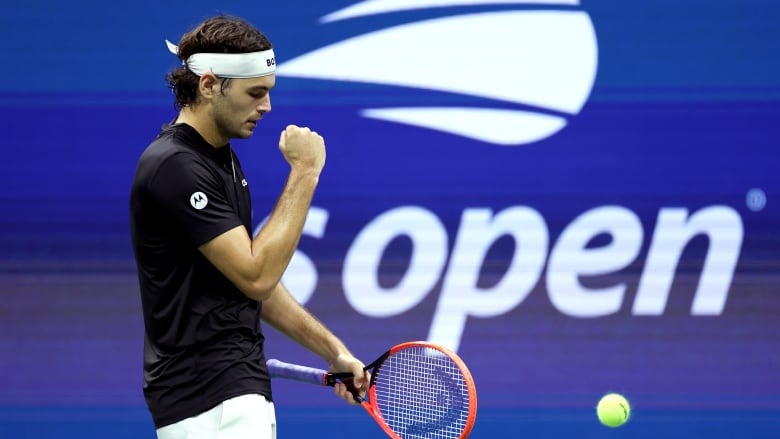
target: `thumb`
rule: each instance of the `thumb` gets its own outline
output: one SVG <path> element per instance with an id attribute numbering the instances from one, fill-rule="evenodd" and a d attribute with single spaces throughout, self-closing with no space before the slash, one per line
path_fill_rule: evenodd
<path id="1" fill-rule="evenodd" d="M 356 367 L 353 367 L 353 382 L 355 383 L 356 387 L 361 387 L 363 383 L 364 379 L 364 375 L 362 367 L 358 366 L 354 366 Z"/>
<path id="2" fill-rule="evenodd" d="M 353 382 L 356 388 L 364 391 L 367 386 L 367 378 L 366 380 L 367 373 L 363 368 L 362 364 L 357 364 L 353 369 Z"/>

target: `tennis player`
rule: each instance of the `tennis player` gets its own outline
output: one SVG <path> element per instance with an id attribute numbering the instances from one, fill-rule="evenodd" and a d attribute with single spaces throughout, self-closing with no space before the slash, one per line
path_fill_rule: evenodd
<path id="1" fill-rule="evenodd" d="M 183 62 L 166 76 L 174 95 L 178 117 L 161 131 L 139 158 L 130 196 L 131 235 L 137 265 L 145 327 L 143 391 L 160 439 L 188 438 L 261 439 L 276 437 L 276 425 L 270 380 L 265 361 L 261 319 L 325 360 L 330 370 L 353 373 L 356 390 L 364 394 L 369 382 L 361 361 L 354 357 L 342 342 L 293 298 L 280 280 L 296 248 L 326 156 L 324 138 L 308 128 L 290 125 L 280 134 L 279 149 L 290 167 L 286 183 L 267 222 L 253 239 L 250 233 L 252 208 L 248 184 L 239 161 L 229 143 L 232 138 L 249 138 L 264 115 L 271 110 L 270 92 L 275 84 L 275 58 L 271 43 L 262 32 L 238 17 L 220 16 L 207 19 L 167 48 Z M 351 403 L 357 403 L 343 383 L 336 386 L 336 394 Z"/>

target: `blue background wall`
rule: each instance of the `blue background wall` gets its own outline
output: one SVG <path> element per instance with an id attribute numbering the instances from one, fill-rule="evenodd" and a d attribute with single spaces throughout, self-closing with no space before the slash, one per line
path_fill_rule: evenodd
<path id="1" fill-rule="evenodd" d="M 102 2 L 35 1 L 0 6 L 0 145 L 0 428 L 0 437 L 155 437 L 140 391 L 142 323 L 127 223 L 127 196 L 136 160 L 161 125 L 176 116 L 162 76 L 176 63 L 163 46 L 204 18 L 220 11 L 245 17 L 272 37 L 279 64 L 333 43 L 393 25 L 468 13 L 525 10 L 584 11 L 592 22 L 598 44 L 598 68 L 593 89 L 581 112 L 563 115 L 568 125 L 550 137 L 523 146 L 502 146 L 436 131 L 361 117 L 364 107 L 429 105 L 511 106 L 475 97 L 374 84 L 280 77 L 272 94 L 274 108 L 250 140 L 234 142 L 253 189 L 255 224 L 270 211 L 288 169 L 276 148 L 277 134 L 287 123 L 307 124 L 325 135 L 329 161 L 313 204 L 325 220 L 321 232 L 308 232 L 301 241 L 300 254 L 314 264 L 314 274 L 298 259 L 306 305 L 367 361 L 397 341 L 428 338 L 448 276 L 458 276 L 444 266 L 431 266 L 432 284 L 410 292 L 396 288 L 413 271 L 411 254 L 442 251 L 451 265 L 458 237 L 466 233 L 464 212 L 488 208 L 493 214 L 524 206 L 540 214 L 548 238 L 545 268 L 516 307 L 465 320 L 457 347 L 477 381 L 481 408 L 473 437 L 771 437 L 780 436 L 780 319 L 779 153 L 780 129 L 780 4 L 773 1 L 583 1 L 581 5 L 474 5 L 399 12 L 324 24 L 317 20 L 352 3 L 290 0 L 276 4 L 192 1 L 140 2 L 120 6 Z M 608 287 L 624 287 L 617 309 L 587 318 L 562 309 L 551 286 L 549 254 L 583 215 L 612 205 L 638 220 L 641 246 L 631 259 L 597 275 L 581 275 L 577 282 L 596 297 Z M 688 215 L 714 207 L 737 215 L 714 229 L 717 236 L 741 236 L 735 269 L 714 267 L 729 288 L 722 311 L 702 316 L 691 311 L 715 236 L 699 234 L 688 242 L 675 269 L 666 305 L 654 316 L 634 312 L 641 282 L 664 274 L 646 271 L 661 212 L 684 208 Z M 346 432 L 382 438 L 381 431 L 358 409 L 343 406 L 326 390 L 279 382 L 275 386 L 281 437 L 343 437 Z M 380 247 L 381 265 L 360 271 L 343 262 L 379 217 L 413 205 L 425 220 L 404 225 L 446 237 L 444 246 L 431 250 L 403 233 Z M 389 294 L 420 294 L 420 301 L 402 312 L 378 318 L 356 308 L 344 280 L 367 273 Z M 488 292 L 509 274 L 514 252 L 535 251 L 505 234 L 487 247 L 477 287 Z M 597 399 L 609 390 L 625 393 L 636 408 L 631 422 L 617 431 L 599 426 L 593 411 Z M 316 364 L 320 361 L 269 330 L 269 356 Z M 608 248 L 628 226 L 607 219 L 586 248 Z M 454 283 L 450 292 L 466 295 L 470 286 Z"/>

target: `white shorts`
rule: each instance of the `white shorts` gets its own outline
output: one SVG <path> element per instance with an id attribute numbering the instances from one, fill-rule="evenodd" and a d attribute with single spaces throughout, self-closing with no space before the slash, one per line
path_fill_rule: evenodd
<path id="1" fill-rule="evenodd" d="M 205 412 L 156 430 L 158 439 L 276 439 L 276 422 L 274 405 L 261 395 L 255 394 L 250 394 L 232 398 Z"/>

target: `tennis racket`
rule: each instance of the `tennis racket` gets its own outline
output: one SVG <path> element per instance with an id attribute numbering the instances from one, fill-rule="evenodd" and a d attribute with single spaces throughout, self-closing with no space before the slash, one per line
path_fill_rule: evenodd
<path id="1" fill-rule="evenodd" d="M 428 438 L 446 439 L 465 438 L 471 432 L 476 418 L 477 402 L 476 389 L 471 375 L 465 364 L 453 351 L 433 343 L 414 341 L 396 345 L 364 368 L 371 373 L 370 385 L 365 398 L 355 397 L 378 424 L 392 439 Z M 270 376 L 332 387 L 339 381 L 348 383 L 352 373 L 334 373 L 315 368 L 287 363 L 271 358 L 267 363 Z"/>

